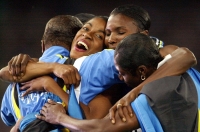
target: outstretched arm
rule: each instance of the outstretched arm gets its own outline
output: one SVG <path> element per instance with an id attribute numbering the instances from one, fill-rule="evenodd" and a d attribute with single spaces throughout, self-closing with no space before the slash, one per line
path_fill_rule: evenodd
<path id="1" fill-rule="evenodd" d="M 166 62 L 150 76 L 143 82 L 135 88 L 133 89 L 126 95 L 115 104 L 110 110 L 110 120 L 111 118 L 112 122 L 115 122 L 114 116 L 116 109 L 120 115 L 120 116 L 123 120 L 125 116 L 124 115 L 120 107 L 117 109 L 117 105 L 120 104 L 124 106 L 127 106 L 129 113 L 130 117 L 132 114 L 132 110 L 130 106 L 130 104 L 138 95 L 144 85 L 150 82 L 163 77 L 168 76 L 172 76 L 179 75 L 185 72 L 191 67 L 197 64 L 197 63 L 196 59 L 194 55 L 188 48 L 183 47 L 177 48 L 179 47 L 173 45 L 169 45 L 160 50 L 161 55 L 164 56 L 165 56 L 171 52 L 171 56 L 173 57 Z"/>
<path id="2" fill-rule="evenodd" d="M 29 61 L 33 62 L 37 62 L 40 61 L 36 58 L 31 58 L 28 54 L 24 54 L 20 53 L 20 54 L 13 57 L 12 58 L 8 63 L 9 71 L 13 76 L 22 76 L 20 75 L 25 74 L 26 67 Z"/>
<path id="3" fill-rule="evenodd" d="M 24 76 L 17 78 L 13 78 L 13 76 L 9 73 L 9 69 L 8 66 L 1 69 L 0 74 L 0 78 L 5 81 L 16 82 L 24 82 L 34 78 L 37 77 L 44 75 L 49 75 L 47 74 L 53 73 L 58 77 L 63 79 L 66 85 L 67 84 L 73 84 L 78 85 L 80 81 L 80 76 L 77 69 L 71 65 L 66 65 L 55 63 L 49 63 L 33 62 L 29 62 L 26 68 L 26 72 Z"/>
<path id="4" fill-rule="evenodd" d="M 164 48 L 160 50 L 161 55 L 165 55 L 170 54 L 172 58 L 170 59 L 166 62 L 159 68 L 149 77 L 142 83 L 137 87 L 136 86 L 137 94 L 135 95 L 138 95 L 143 86 L 148 83 L 157 79 L 167 76 L 172 76 L 179 75 L 185 72 L 191 67 L 197 64 L 197 62 L 196 58 L 192 52 L 187 48 L 183 47 L 177 47 L 173 45 L 167 45 L 169 46 L 165 46 Z"/>
<path id="5" fill-rule="evenodd" d="M 127 121 L 126 122 L 122 122 L 117 113 L 116 115 L 116 119 L 117 121 L 115 125 L 113 125 L 110 121 L 109 117 L 107 116 L 102 119 L 83 120 L 80 120 L 74 119 L 70 117 L 65 114 L 65 111 L 61 105 L 54 102 L 50 100 L 47 101 L 49 102 L 44 105 L 41 111 L 41 112 L 43 116 L 37 116 L 38 118 L 46 121 L 53 124 L 59 124 L 73 131 L 85 131 L 90 132 L 94 131 L 98 132 L 100 131 L 111 132 L 126 131 L 135 129 L 139 128 L 139 125 L 136 116 L 130 117 L 126 114 L 124 115 L 127 117 Z M 123 109 L 124 113 L 127 113 L 127 110 L 125 106 Z"/>
<path id="6" fill-rule="evenodd" d="M 13 57 L 12 58 L 8 63 L 8 66 L 1 69 L 0 75 L 0 79 L 4 80 L 5 81 L 11 81 L 20 79 L 25 73 L 26 67 L 29 61 L 32 62 L 38 62 L 38 59 L 36 58 L 32 58 L 27 54 L 21 54 L 20 52 L 20 54 Z"/>

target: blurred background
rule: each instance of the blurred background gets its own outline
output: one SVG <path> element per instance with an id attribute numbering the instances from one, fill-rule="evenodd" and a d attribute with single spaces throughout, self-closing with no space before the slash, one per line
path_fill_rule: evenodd
<path id="1" fill-rule="evenodd" d="M 182 0 L 170 2 L 166 0 L 155 1 L 143 0 L 106 0 L 104 1 L 90 0 L 26 0 L 1 0 L 0 3 L 0 68 L 6 66 L 8 61 L 14 56 L 20 53 L 24 53 L 28 54 L 32 57 L 37 57 L 41 56 L 41 50 L 40 41 L 44 31 L 45 26 L 48 20 L 53 17 L 57 15 L 63 14 L 74 15 L 78 13 L 91 13 L 97 15 L 105 15 L 109 16 L 109 13 L 116 7 L 123 4 L 135 4 L 141 6 L 149 12 L 152 22 L 150 30 L 150 35 L 158 38 L 164 41 L 165 45 L 172 44 L 177 45 L 181 47 L 186 47 L 190 49 L 195 55 L 199 63 L 200 61 L 200 47 L 199 43 L 200 27 L 200 1 Z M 3 94 L 8 84 L 8 83 L 0 81 L 0 99 L 2 99 Z M 10 130 L 10 127 L 8 127 L 0 120 L 1 131 L 6 132 Z M 200 66 L 198 63 L 194 68 L 200 71 Z"/>

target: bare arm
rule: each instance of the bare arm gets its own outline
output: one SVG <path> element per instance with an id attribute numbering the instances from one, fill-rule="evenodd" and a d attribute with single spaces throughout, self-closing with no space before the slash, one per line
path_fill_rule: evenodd
<path id="1" fill-rule="evenodd" d="M 131 130 L 139 128 L 139 124 L 135 115 L 132 117 L 130 117 L 126 114 L 124 115 L 127 117 L 127 121 L 126 122 L 122 122 L 117 113 L 116 116 L 116 120 L 117 120 L 115 125 L 113 125 L 110 121 L 109 117 L 107 115 L 105 118 L 101 119 L 83 120 L 77 120 L 70 117 L 66 115 L 64 110 L 61 105 L 58 104 L 52 101 L 48 101 L 43 107 L 41 113 L 45 116 L 37 116 L 38 118 L 46 121 L 53 124 L 59 124 L 73 131 L 82 131 L 93 132 L 93 131 L 97 132 L 101 131 L 110 132 L 114 132 Z M 123 109 L 124 113 L 128 113 L 127 112 L 127 110 L 125 106 Z"/>
<path id="2" fill-rule="evenodd" d="M 194 55 L 188 48 L 182 47 L 178 48 L 178 47 L 173 45 L 170 45 L 166 46 L 160 51 L 162 56 L 164 56 L 170 53 L 171 51 L 171 54 L 172 58 L 170 59 L 165 63 L 150 76 L 148 78 L 135 88 L 130 91 L 130 92 L 117 102 L 110 110 L 110 117 L 114 123 L 115 119 L 114 118 L 114 113 L 117 109 L 117 104 L 122 104 L 123 106 L 127 106 L 128 110 L 130 115 L 132 115 L 132 110 L 130 106 L 130 104 L 138 95 L 144 85 L 150 82 L 163 77 L 168 76 L 172 76 L 179 75 L 185 72 L 191 67 L 197 64 L 197 63 L 196 59 Z M 124 115 L 120 107 L 118 110 L 119 114 L 120 112 L 120 116 L 123 120 L 124 116 Z"/>
<path id="3" fill-rule="evenodd" d="M 138 94 L 144 85 L 154 80 L 167 76 L 172 76 L 179 75 L 185 72 L 191 67 L 197 64 L 197 62 L 196 58 L 192 52 L 187 48 L 183 47 L 178 48 L 174 48 L 174 46 L 172 45 L 167 45 L 169 46 L 165 46 L 164 48 L 160 50 L 162 56 L 163 55 L 171 54 L 172 58 L 165 63 L 158 69 L 149 77 L 142 83 L 138 86 Z"/>
<path id="4" fill-rule="evenodd" d="M 90 101 L 88 105 L 86 105 L 81 102 L 79 102 L 79 103 L 83 110 L 85 114 L 87 120 L 88 119 L 99 119 L 104 117 L 109 113 L 109 109 L 121 98 L 125 95 L 124 88 L 122 87 L 126 85 L 123 84 L 117 84 L 113 85 L 109 88 L 105 90 Z"/>
<path id="5" fill-rule="evenodd" d="M 37 77 L 44 75 L 49 75 L 47 74 L 53 73 L 58 77 L 63 79 L 66 85 L 67 84 L 73 84 L 78 85 L 80 81 L 80 76 L 77 69 L 71 65 L 66 65 L 55 63 L 45 63 L 37 62 L 39 63 L 33 62 L 29 62 L 26 68 L 26 72 L 25 75 L 20 78 L 13 78 L 13 77 L 9 72 L 9 71 L 8 67 L 6 67 L 2 68 L 0 74 L 0 78 L 5 81 L 16 82 L 24 82 L 34 78 Z"/>
<path id="6" fill-rule="evenodd" d="M 29 62 L 26 68 L 26 73 L 25 75 L 18 78 L 19 79 L 15 78 L 12 78 L 14 77 L 10 74 L 9 69 L 9 67 L 7 66 L 1 69 L 0 76 L 2 80 L 12 82 L 16 81 L 17 82 L 22 82 L 27 81 L 36 77 L 38 77 L 42 75 L 46 75 L 52 73 L 53 71 L 53 63 L 37 63 Z"/>
<path id="7" fill-rule="evenodd" d="M 22 116 L 20 119 L 19 118 L 15 125 L 11 128 L 10 132 L 19 132 L 19 129 L 18 129 L 23 118 Z"/>
<path id="8" fill-rule="evenodd" d="M 9 69 L 8 66 L 5 67 L 0 70 L 0 79 L 3 81 L 11 82 L 15 82 L 16 78 L 15 80 L 12 75 L 9 73 Z"/>
<path id="9" fill-rule="evenodd" d="M 81 102 L 79 103 L 84 112 L 84 113 L 86 117 L 86 119 L 99 119 L 104 117 L 108 114 L 109 110 L 110 109 L 112 105 L 109 99 L 110 98 L 108 98 L 105 96 L 101 94 L 98 95 L 90 101 L 88 105 L 86 105 Z"/>
<path id="10" fill-rule="evenodd" d="M 23 95 L 24 96 L 32 92 L 39 91 L 46 91 L 51 92 L 55 94 L 61 98 L 65 104 L 66 108 L 68 108 L 68 101 L 69 95 L 65 92 L 62 89 L 51 77 L 47 76 L 42 76 L 27 82 L 23 83 L 22 82 L 23 86 L 19 89 L 24 90 L 26 90 Z M 113 104 L 112 105 L 108 97 L 106 96 L 109 96 L 104 94 L 100 94 L 90 101 L 88 105 L 86 105 L 80 102 L 81 103 L 79 103 L 85 115 L 86 119 L 103 118 L 109 111 L 109 110 Z"/>

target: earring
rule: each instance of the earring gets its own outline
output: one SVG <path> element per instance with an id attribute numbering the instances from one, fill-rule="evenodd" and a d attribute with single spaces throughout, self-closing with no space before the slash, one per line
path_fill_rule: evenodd
<path id="1" fill-rule="evenodd" d="M 144 75 L 141 75 L 141 79 L 143 82 L 146 78 Z"/>

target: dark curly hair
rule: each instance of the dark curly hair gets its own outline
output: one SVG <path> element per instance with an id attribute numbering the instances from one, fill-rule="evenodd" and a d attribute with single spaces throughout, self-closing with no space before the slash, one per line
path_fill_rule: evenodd
<path id="1" fill-rule="evenodd" d="M 118 65 L 123 69 L 129 71 L 134 76 L 136 73 L 137 68 L 141 65 L 145 65 L 147 67 L 156 69 L 159 62 L 163 59 L 160 54 L 159 51 L 158 47 L 156 45 L 150 37 L 141 33 L 135 33 L 137 34 L 132 34 L 124 38 L 119 44 L 115 50 L 115 60 Z"/>
<path id="2" fill-rule="evenodd" d="M 78 31 L 82 28 L 82 24 L 80 20 L 76 17 L 69 15 L 58 15 L 49 20 L 46 26 L 43 37 L 42 39 L 46 41 L 46 42 L 50 42 L 49 41 L 55 44 L 58 42 L 63 42 L 71 47 L 72 41 Z"/>

